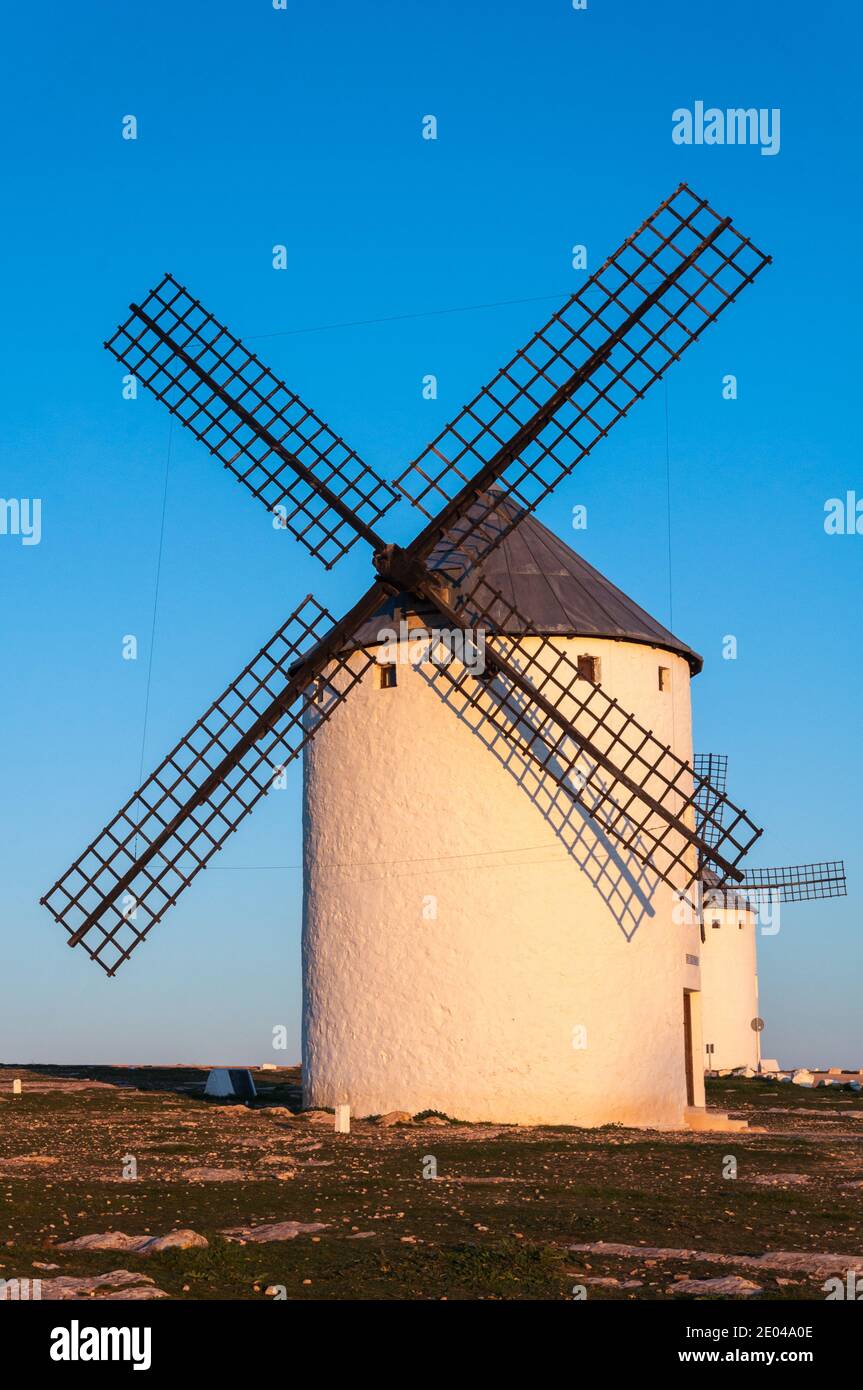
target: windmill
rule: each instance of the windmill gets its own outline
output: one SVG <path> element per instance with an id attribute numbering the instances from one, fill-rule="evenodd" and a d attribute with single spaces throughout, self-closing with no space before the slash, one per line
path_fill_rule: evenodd
<path id="1" fill-rule="evenodd" d="M 780 929 L 775 913 L 778 904 L 846 896 L 846 873 L 843 861 L 828 861 L 810 864 L 767 868 L 747 867 L 738 886 L 730 890 L 721 884 L 708 865 L 703 868 L 702 977 L 703 1026 L 707 1065 L 710 1070 L 760 1066 L 760 1022 L 757 965 L 757 934 L 762 914 L 766 919 L 760 930 L 772 935 Z M 728 755 L 696 752 L 693 766 L 704 781 L 698 798 L 697 817 L 717 793 L 726 791 Z M 706 839 L 716 834 L 713 824 L 703 826 Z M 715 807 L 720 821 L 723 813 L 720 806 Z"/>
<path id="2" fill-rule="evenodd" d="M 844 861 L 826 861 L 810 864 L 769 868 L 746 867 L 739 882 L 740 890 L 750 898 L 757 898 L 759 894 L 770 895 L 782 903 L 845 896 L 847 891 Z M 728 755 L 711 753 L 694 753 L 693 767 L 701 780 L 696 797 L 696 819 L 702 836 L 708 843 L 718 835 L 717 820 L 720 824 L 724 813 L 721 802 L 716 799 L 726 791 Z M 719 885 L 713 882 L 712 886 L 715 890 Z"/>
<path id="3" fill-rule="evenodd" d="M 371 548 L 375 576 L 366 592 L 337 620 L 309 595 L 41 900 L 77 945 L 112 976 L 270 789 L 274 773 L 304 750 L 324 748 L 346 702 L 359 699 L 380 667 L 378 646 L 363 646 L 357 636 L 407 601 L 468 644 L 483 641 L 484 670 L 454 661 L 434 667 L 459 724 L 470 718 L 498 759 L 501 740 L 571 816 L 577 814 L 620 869 L 624 885 L 656 920 L 661 894 L 691 894 L 705 865 L 724 882 L 742 882 L 741 861 L 761 832 L 747 814 L 691 767 L 691 744 L 659 736 L 602 685 L 598 666 L 541 631 L 495 576 L 494 562 L 533 519 L 530 515 L 770 261 L 730 222 L 682 183 L 395 481 L 389 485 L 169 274 L 137 305 L 106 346 L 312 554 L 330 568 L 361 539 Z M 389 544 L 378 528 L 387 511 L 404 496 L 427 518 L 409 545 Z M 677 1045 L 660 1089 L 675 1091 L 669 1113 L 680 1115 L 684 1060 Z M 701 666 L 695 654 L 682 655 L 670 649 L 690 673 Z M 663 1001 L 661 1031 L 667 1034 L 669 1009 Z M 697 970 L 697 957 L 687 954 L 687 970 Z M 331 1084 L 352 1087 L 349 1074 Z"/>

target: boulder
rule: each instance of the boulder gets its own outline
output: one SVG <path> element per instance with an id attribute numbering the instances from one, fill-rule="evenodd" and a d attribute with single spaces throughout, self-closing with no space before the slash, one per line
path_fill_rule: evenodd
<path id="1" fill-rule="evenodd" d="M 728 1296 L 737 1297 L 749 1297 L 763 1293 L 763 1288 L 753 1281 L 734 1275 L 703 1279 L 684 1279 L 676 1282 L 667 1291 L 674 1295 L 714 1297 Z"/>
<path id="2" fill-rule="evenodd" d="M 792 1080 L 793 1084 L 810 1088 L 813 1087 L 814 1079 L 812 1072 L 807 1069 L 799 1069 L 793 1073 Z"/>
<path id="3" fill-rule="evenodd" d="M 382 1127 L 389 1127 L 397 1124 L 410 1123 L 413 1117 L 408 1113 L 400 1111 L 393 1111 L 378 1117 L 377 1124 Z"/>
<path id="4" fill-rule="evenodd" d="M 153 1280 L 142 1274 L 125 1270 L 117 1270 L 101 1275 L 76 1277 L 72 1276 L 61 1276 L 41 1282 L 40 1296 L 43 1301 L 72 1300 L 86 1296 L 101 1299 L 150 1299 L 170 1297 L 167 1293 L 156 1288 Z"/>
<path id="5" fill-rule="evenodd" d="M 255 1243 L 261 1243 L 290 1240 L 304 1234 L 313 1235 L 329 1228 L 330 1223 L 308 1222 L 288 1221 L 264 1224 L 256 1227 L 244 1226 L 225 1229 L 223 1233 L 228 1240 Z"/>
<path id="6" fill-rule="evenodd" d="M 585 1285 L 620 1289 L 624 1290 L 642 1287 L 644 1281 L 636 1279 L 621 1280 L 611 1276 L 590 1276 L 580 1275 L 579 1282 Z"/>
<path id="7" fill-rule="evenodd" d="M 206 1248 L 209 1244 L 206 1238 L 189 1229 L 179 1229 L 157 1238 L 150 1235 L 132 1236 L 119 1232 L 94 1233 L 60 1244 L 55 1248 L 62 1250 L 80 1251 L 93 1250 L 115 1250 L 145 1254 L 156 1253 L 168 1249 Z"/>

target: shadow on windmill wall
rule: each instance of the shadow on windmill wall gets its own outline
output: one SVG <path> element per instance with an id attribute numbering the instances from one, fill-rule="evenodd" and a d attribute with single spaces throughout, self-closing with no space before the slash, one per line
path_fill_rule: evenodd
<path id="1" fill-rule="evenodd" d="M 482 743 L 521 788 L 608 907 L 625 938 L 630 942 L 643 921 L 656 915 L 651 901 L 658 879 L 636 856 L 619 848 L 590 815 L 589 805 L 573 799 L 551 776 L 544 776 L 520 750 L 518 744 L 482 715 L 460 687 L 439 668 L 414 667 L 417 672 L 435 694 Z M 536 715 L 519 699 L 518 735 L 525 743 L 538 745 L 544 761 L 548 762 L 548 746 Z M 515 703 L 514 692 L 507 692 L 508 703 Z M 594 780 L 597 772 L 591 767 Z M 562 764 L 557 770 L 563 775 Z"/>

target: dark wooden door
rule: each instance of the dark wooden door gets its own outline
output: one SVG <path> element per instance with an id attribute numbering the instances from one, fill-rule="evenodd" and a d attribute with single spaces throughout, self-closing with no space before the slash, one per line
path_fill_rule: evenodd
<path id="1" fill-rule="evenodd" d="M 685 1064 L 687 1105 L 692 1106 L 694 1101 L 693 1059 L 692 1044 L 692 1029 L 690 996 L 689 992 L 684 991 L 683 998 L 683 1012 L 684 1034 Z"/>

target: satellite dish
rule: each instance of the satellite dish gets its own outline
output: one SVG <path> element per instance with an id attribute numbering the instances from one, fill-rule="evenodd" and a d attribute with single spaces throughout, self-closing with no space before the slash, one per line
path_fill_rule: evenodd
<path id="1" fill-rule="evenodd" d="M 751 1020 L 751 1029 L 757 1033 L 762 1031 L 765 1026 L 764 1020 L 760 1017 L 756 1017 Z"/>

